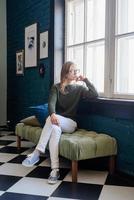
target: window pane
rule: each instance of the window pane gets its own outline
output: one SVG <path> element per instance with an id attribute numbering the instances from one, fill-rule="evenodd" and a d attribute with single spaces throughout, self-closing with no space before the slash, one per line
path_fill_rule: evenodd
<path id="1" fill-rule="evenodd" d="M 75 62 L 77 64 L 79 69 L 80 69 L 80 73 L 83 74 L 83 46 L 77 46 L 79 47 L 75 47 L 69 48 L 67 50 L 67 60 L 69 60 Z"/>
<path id="2" fill-rule="evenodd" d="M 71 45 L 79 43 L 82 43 L 84 39 L 84 0 L 76 0 L 72 1 L 69 1 L 68 3 L 67 20 L 67 45 Z"/>
<path id="3" fill-rule="evenodd" d="M 86 70 L 86 75 L 89 79 L 96 87 L 97 88 L 98 92 L 104 92 L 104 42 L 100 42 L 98 43 L 97 43 L 90 45 L 87 46 L 87 53 Z"/>
<path id="4" fill-rule="evenodd" d="M 134 30 L 134 0 L 118 0 L 117 7 L 117 34 L 127 33 L 128 32 L 133 32 Z"/>
<path id="5" fill-rule="evenodd" d="M 87 41 L 89 41 L 97 39 L 104 38 L 105 36 L 105 0 L 87 0 Z"/>
<path id="6" fill-rule="evenodd" d="M 128 37 L 122 38 L 117 40 L 117 53 L 116 57 L 117 57 L 116 75 L 116 84 L 115 91 L 116 93 L 129 94 L 134 94 L 134 52 L 134 36 L 132 37 Z"/>

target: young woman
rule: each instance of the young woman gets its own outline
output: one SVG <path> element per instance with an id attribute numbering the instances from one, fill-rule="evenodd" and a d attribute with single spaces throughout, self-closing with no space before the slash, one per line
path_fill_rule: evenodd
<path id="1" fill-rule="evenodd" d="M 21 163 L 25 166 L 30 167 L 32 166 L 39 161 L 39 157 L 41 152 L 44 153 L 48 142 L 49 140 L 49 149 L 50 153 L 51 165 L 52 170 L 48 179 L 48 183 L 52 184 L 56 183 L 60 175 L 59 172 L 59 143 L 60 137 L 62 132 L 66 132 L 70 133 L 74 131 L 77 127 L 77 124 L 75 120 L 76 113 L 78 104 L 80 99 L 83 98 L 95 98 L 99 95 L 93 85 L 89 82 L 89 80 L 81 75 L 78 76 L 78 70 L 73 62 L 67 62 L 62 66 L 61 73 L 61 82 L 52 86 L 49 97 L 48 105 L 49 107 L 49 116 L 47 119 L 42 131 L 41 136 L 37 145 L 35 149 L 32 154 L 28 155 L 28 157 Z M 82 81 L 86 84 L 78 84 L 79 81 Z"/>

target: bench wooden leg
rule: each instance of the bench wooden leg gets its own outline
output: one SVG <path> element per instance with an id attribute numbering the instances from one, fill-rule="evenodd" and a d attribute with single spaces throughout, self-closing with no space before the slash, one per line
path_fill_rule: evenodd
<path id="1" fill-rule="evenodd" d="M 72 162 L 72 182 L 77 182 L 78 166 L 78 161 L 74 160 Z"/>
<path id="2" fill-rule="evenodd" d="M 21 147 L 21 137 L 17 135 L 17 148 L 20 149 Z"/>
<path id="3" fill-rule="evenodd" d="M 113 154 L 111 157 L 110 155 L 109 162 L 109 172 L 111 175 L 114 174 L 115 168 L 115 156 Z"/>

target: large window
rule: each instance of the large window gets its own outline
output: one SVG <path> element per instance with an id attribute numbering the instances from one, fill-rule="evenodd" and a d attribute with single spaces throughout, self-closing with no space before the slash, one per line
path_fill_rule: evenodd
<path id="1" fill-rule="evenodd" d="M 65 36 L 66 40 L 65 45 L 65 59 L 70 60 L 76 62 L 81 71 L 81 73 L 88 77 L 91 82 L 95 85 L 100 94 L 100 96 L 112 98 L 119 98 L 134 99 L 134 42 L 134 0 L 66 0 L 66 6 L 65 31 L 66 35 Z"/>

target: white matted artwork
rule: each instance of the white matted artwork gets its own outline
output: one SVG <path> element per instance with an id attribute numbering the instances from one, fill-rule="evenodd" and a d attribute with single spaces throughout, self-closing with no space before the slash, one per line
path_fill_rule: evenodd
<path id="1" fill-rule="evenodd" d="M 33 24 L 25 28 L 25 67 L 36 67 L 37 65 L 37 23 L 36 23 L 34 24 Z"/>
<path id="2" fill-rule="evenodd" d="M 48 31 L 41 33 L 40 34 L 40 59 L 47 58 L 48 56 Z"/>

